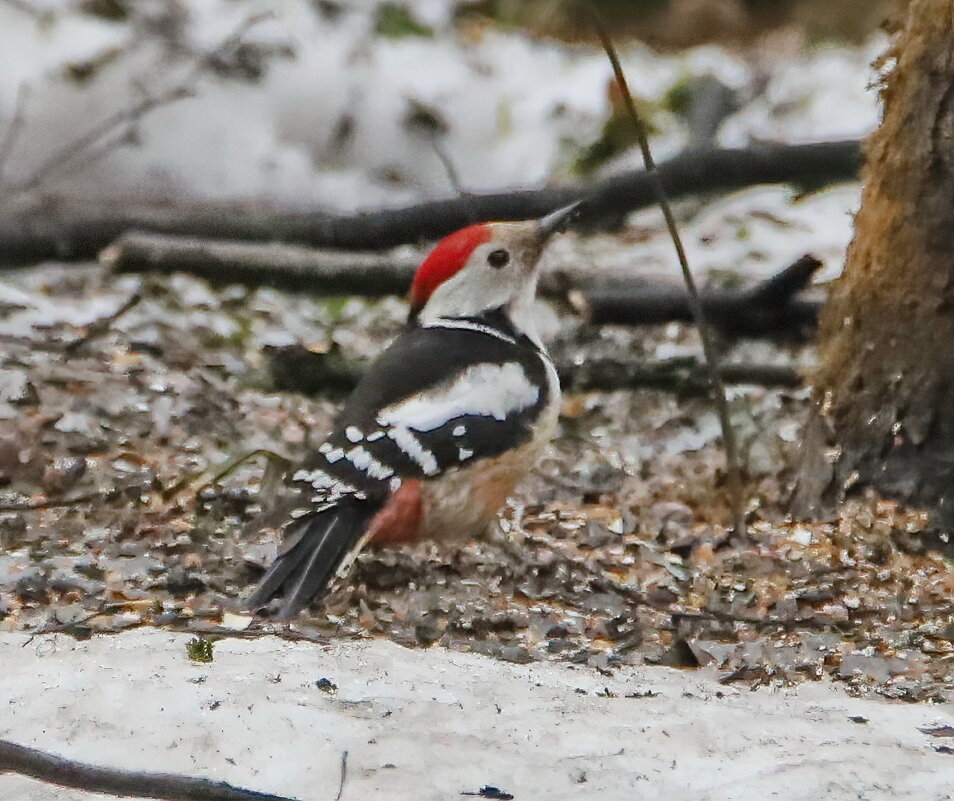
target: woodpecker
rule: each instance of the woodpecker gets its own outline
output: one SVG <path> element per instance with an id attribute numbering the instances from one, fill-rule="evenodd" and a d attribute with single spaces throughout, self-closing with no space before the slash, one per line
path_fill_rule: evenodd
<path id="1" fill-rule="evenodd" d="M 407 326 L 369 368 L 339 414 L 332 434 L 292 475 L 297 504 L 285 526 L 282 550 L 245 604 L 257 610 L 280 598 L 275 616 L 289 619 L 322 595 L 334 578 L 345 574 L 364 545 L 396 545 L 428 538 L 460 543 L 485 533 L 515 486 L 532 466 L 555 431 L 561 393 L 556 371 L 538 336 L 533 316 L 539 260 L 547 240 L 577 215 L 578 203 L 537 220 L 475 224 L 451 234 L 439 242 L 417 270 L 410 291 L 411 306 Z"/>

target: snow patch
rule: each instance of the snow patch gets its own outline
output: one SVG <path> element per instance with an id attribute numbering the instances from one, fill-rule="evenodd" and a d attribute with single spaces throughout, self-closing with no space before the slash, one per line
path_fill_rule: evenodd
<path id="1" fill-rule="evenodd" d="M 623 667 L 606 676 L 581 666 L 547 663 L 519 665 L 439 648 L 410 649 L 382 640 L 338 641 L 326 646 L 269 639 L 216 641 L 211 664 L 191 663 L 185 652 L 190 635 L 156 630 L 141 630 L 79 642 L 64 636 L 0 634 L 0 662 L 4 667 L 4 713 L 0 720 L 0 736 L 74 759 L 126 769 L 176 772 L 228 781 L 251 789 L 308 798 L 332 798 L 337 795 L 342 751 L 349 751 L 345 798 L 446 800 L 491 784 L 520 798 L 581 799 L 630 798 L 781 799 L 942 798 L 950 792 L 950 756 L 933 750 L 937 742 L 920 730 L 940 715 L 946 723 L 954 712 L 950 704 L 901 704 L 849 696 L 828 682 L 761 690 L 718 684 L 712 672 Z M 8 773 L 0 775 L 0 799 L 25 801 L 91 801 L 99 796 L 54 787 Z M 315 685 L 324 678 L 338 687 L 329 695 Z"/>

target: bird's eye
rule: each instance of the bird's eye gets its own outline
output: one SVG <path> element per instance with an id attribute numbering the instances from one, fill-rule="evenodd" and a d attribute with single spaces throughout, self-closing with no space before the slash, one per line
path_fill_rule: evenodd
<path id="1" fill-rule="evenodd" d="M 505 250 L 499 249 L 491 252 L 487 258 L 488 263 L 491 267 L 499 269 L 505 266 L 510 260 L 510 254 Z"/>

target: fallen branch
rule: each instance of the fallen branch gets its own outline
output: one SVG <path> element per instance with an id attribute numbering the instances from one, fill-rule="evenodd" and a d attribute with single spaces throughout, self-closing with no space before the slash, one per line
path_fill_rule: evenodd
<path id="1" fill-rule="evenodd" d="M 291 798 L 248 790 L 225 783 L 173 774 L 137 772 L 95 766 L 67 759 L 36 749 L 0 739 L 0 773 L 16 773 L 56 785 L 112 795 L 140 798 L 167 799 L 171 801 L 296 801 Z"/>
<path id="2" fill-rule="evenodd" d="M 216 284 L 242 284 L 253 287 L 265 285 L 286 290 L 330 294 L 351 294 L 375 296 L 407 293 L 419 260 L 374 253 L 351 253 L 291 245 L 224 241 L 146 233 L 130 233 L 121 237 L 101 253 L 100 260 L 114 271 L 124 273 L 153 272 L 164 273 L 187 272 Z"/>
<path id="3" fill-rule="evenodd" d="M 0 256 L 6 264 L 30 264 L 46 259 L 89 259 L 126 232 L 136 230 L 215 239 L 289 243 L 347 250 L 378 250 L 435 240 L 466 225 L 481 221 L 537 218 L 586 196 L 586 212 L 578 224 L 584 227 L 619 218 L 620 214 L 654 205 L 656 178 L 644 171 L 631 171 L 591 184 L 485 194 L 469 194 L 458 198 L 427 202 L 403 208 L 344 215 L 289 209 L 244 209 L 228 204 L 214 205 L 178 200 L 131 208 L 128 202 L 121 207 L 105 202 L 72 208 L 65 203 L 0 217 Z M 731 191 L 754 185 L 786 183 L 812 187 L 856 179 L 862 160 L 857 140 L 796 145 L 765 144 L 746 149 L 717 149 L 683 154 L 658 167 L 658 180 L 670 198 Z"/>
<path id="4" fill-rule="evenodd" d="M 567 354 L 553 353 L 563 388 L 568 392 L 609 391 L 651 388 L 689 395 L 706 395 L 712 390 L 704 363 L 693 357 L 641 362 L 630 359 L 605 357 L 589 358 L 580 363 Z M 291 346 L 271 350 L 269 368 L 276 389 L 316 396 L 339 396 L 351 392 L 363 373 L 367 363 L 347 360 L 337 351 L 314 353 L 300 346 Z M 759 385 L 768 387 L 793 388 L 801 386 L 801 377 L 797 370 L 786 366 L 751 364 L 724 364 L 719 367 L 721 377 L 726 383 Z"/>
<path id="5" fill-rule="evenodd" d="M 377 296 L 406 293 L 420 259 L 390 254 L 340 252 L 289 245 L 210 240 L 157 234 L 129 233 L 102 252 L 101 261 L 117 272 L 186 272 L 216 284 L 241 284 L 252 287 L 264 285 L 290 291 L 324 294 Z M 685 287 L 669 282 L 651 282 L 642 277 L 622 278 L 619 271 L 582 270 L 577 273 L 547 272 L 541 277 L 540 294 L 562 298 L 569 294 L 575 309 L 594 324 L 644 325 L 673 321 L 694 322 Z M 815 324 L 820 302 L 795 299 L 822 263 L 807 255 L 770 280 L 746 290 L 702 290 L 701 300 L 712 325 L 726 334 L 738 336 L 793 337 Z"/>
<path id="6" fill-rule="evenodd" d="M 818 300 L 799 299 L 795 296 L 807 287 L 813 275 L 823 264 L 814 257 L 807 254 L 775 276 L 749 289 L 737 290 L 701 290 L 700 298 L 707 322 L 724 334 L 732 336 L 794 338 L 803 338 L 807 331 L 815 327 L 822 302 Z M 646 325 L 675 321 L 694 322 L 687 290 L 676 285 L 643 283 L 639 285 L 619 286 L 570 294 L 573 305 L 591 324 Z"/>
<path id="7" fill-rule="evenodd" d="M 634 363 L 605 357 L 587 360 L 582 364 L 569 364 L 562 360 L 557 363 L 562 385 L 567 392 L 608 391 L 642 389 L 657 389 L 684 395 L 709 395 L 713 389 L 708 369 L 704 363 L 694 358 L 678 358 Z M 775 388 L 798 388 L 801 384 L 801 377 L 797 370 L 788 366 L 760 364 L 719 364 L 718 373 L 725 384 L 756 385 Z"/>

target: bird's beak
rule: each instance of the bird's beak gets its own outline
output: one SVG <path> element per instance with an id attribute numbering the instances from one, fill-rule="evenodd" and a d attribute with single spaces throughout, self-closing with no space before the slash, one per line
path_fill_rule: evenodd
<path id="1" fill-rule="evenodd" d="M 539 230 L 542 241 L 545 241 L 554 234 L 562 232 L 581 215 L 583 201 L 577 201 L 567 206 L 559 209 L 541 218 L 539 222 L 540 226 Z"/>

